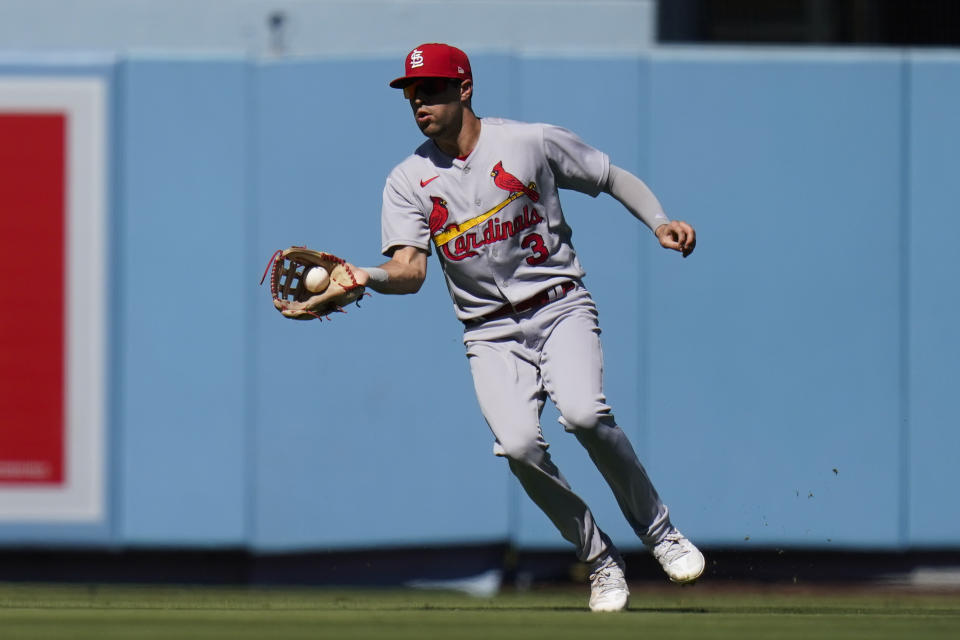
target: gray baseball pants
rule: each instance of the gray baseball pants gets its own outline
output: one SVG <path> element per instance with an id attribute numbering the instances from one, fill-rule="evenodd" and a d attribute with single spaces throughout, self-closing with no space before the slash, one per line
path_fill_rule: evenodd
<path id="1" fill-rule="evenodd" d="M 596 307 L 588 291 L 580 283 L 566 296 L 531 311 L 465 326 L 464 341 L 480 408 L 495 438 L 494 454 L 507 458 L 509 466 L 531 499 L 544 511 L 566 540 L 575 545 L 578 558 L 589 563 L 601 557 L 613 544 L 598 526 L 588 506 L 571 488 L 550 457 L 539 423 L 545 400 L 548 396 L 560 413 L 565 430 L 574 434 L 608 483 L 629 524 L 645 544 L 653 545 L 671 530 L 668 510 L 660 499 L 624 432 L 617 426 L 602 390 L 603 362 Z"/>

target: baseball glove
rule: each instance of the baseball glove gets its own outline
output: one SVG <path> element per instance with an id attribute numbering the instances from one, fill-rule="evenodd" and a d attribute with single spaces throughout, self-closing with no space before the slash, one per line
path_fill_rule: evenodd
<path id="1" fill-rule="evenodd" d="M 345 312 L 343 307 L 358 300 L 365 295 L 363 286 L 357 283 L 354 272 L 344 260 L 332 254 L 292 245 L 289 249 L 275 251 L 261 280 L 261 285 L 268 274 L 272 275 L 270 283 L 274 306 L 286 317 L 301 320 L 322 319 L 335 312 Z M 307 287 L 306 274 L 311 268 L 323 268 L 329 275 L 329 282 L 323 290 L 311 292 Z"/>

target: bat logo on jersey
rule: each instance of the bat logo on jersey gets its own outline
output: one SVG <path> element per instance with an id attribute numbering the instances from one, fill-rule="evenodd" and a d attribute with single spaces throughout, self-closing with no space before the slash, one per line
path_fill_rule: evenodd
<path id="1" fill-rule="evenodd" d="M 499 161 L 492 170 L 490 175 L 494 178 L 494 183 L 500 188 L 512 193 L 521 192 L 529 197 L 532 202 L 538 202 L 540 195 L 535 189 L 536 185 L 532 183 L 528 186 L 524 185 L 521 181 L 504 169 L 501 161 Z"/>
<path id="2" fill-rule="evenodd" d="M 526 186 L 514 176 L 503 169 L 502 161 L 499 161 L 492 170 L 490 175 L 494 178 L 494 182 L 498 187 L 511 192 L 510 196 L 487 212 L 466 221 L 458 225 L 452 225 L 439 234 L 434 234 L 433 240 L 438 247 L 442 246 L 473 228 L 485 222 L 515 200 L 526 194 L 533 202 L 537 202 L 540 196 L 536 189 L 536 184 L 532 182 Z"/>
<path id="3" fill-rule="evenodd" d="M 525 195 L 534 202 L 538 202 L 540 196 L 533 181 L 527 186 L 503 168 L 502 162 L 497 162 L 490 174 L 496 186 L 511 193 L 508 197 L 487 212 L 458 224 L 445 225 L 449 215 L 446 201 L 439 196 L 430 196 L 433 208 L 429 216 L 429 226 L 434 243 L 449 260 L 458 261 L 479 255 L 475 249 L 511 238 L 515 235 L 542 222 L 543 218 L 535 207 L 524 205 L 521 213 L 512 219 L 500 220 L 496 215 L 517 199 Z M 533 250 L 534 255 L 526 260 L 531 264 L 538 264 L 546 259 L 549 255 L 539 234 L 529 234 L 522 239 L 521 246 Z M 476 227 L 479 232 L 466 233 Z"/>

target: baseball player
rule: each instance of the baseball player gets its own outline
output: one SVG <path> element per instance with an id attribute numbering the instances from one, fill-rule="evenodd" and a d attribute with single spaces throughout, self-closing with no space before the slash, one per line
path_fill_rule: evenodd
<path id="1" fill-rule="evenodd" d="M 416 293 L 425 279 L 429 254 L 436 249 L 457 316 L 464 326 L 463 338 L 480 408 L 495 438 L 494 453 L 503 457 L 529 496 L 574 546 L 579 559 L 591 565 L 591 611 L 617 611 L 627 608 L 629 594 L 622 558 L 583 500 L 572 490 L 551 459 L 541 432 L 540 415 L 547 397 L 557 406 L 562 424 L 582 444 L 610 486 L 628 522 L 675 583 L 691 583 L 703 573 L 703 554 L 671 524 L 669 515 L 604 397 L 602 382 L 602 358 L 596 307 L 582 280 L 584 272 L 571 243 L 571 231 L 563 216 L 558 189 L 572 189 L 594 196 L 606 191 L 653 230 L 661 245 L 687 256 L 695 249 L 695 231 L 688 223 L 668 219 L 654 195 L 640 179 L 610 163 L 608 156 L 561 127 L 476 116 L 472 110 L 473 78 L 467 54 L 447 44 L 430 43 L 418 46 L 405 57 L 405 74 L 389 83 L 403 91 L 419 129 L 429 139 L 392 170 L 385 183 L 382 208 L 382 251 L 390 260 L 379 267 L 357 269 L 359 282 L 382 294 Z"/>

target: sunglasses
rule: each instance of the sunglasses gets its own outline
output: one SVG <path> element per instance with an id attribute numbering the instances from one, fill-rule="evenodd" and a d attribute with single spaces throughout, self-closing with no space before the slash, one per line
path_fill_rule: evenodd
<path id="1" fill-rule="evenodd" d="M 413 100 L 419 90 L 425 97 L 432 97 L 443 92 L 453 83 L 459 83 L 460 81 L 456 79 L 431 77 L 416 80 L 407 85 L 403 89 L 404 99 Z"/>

